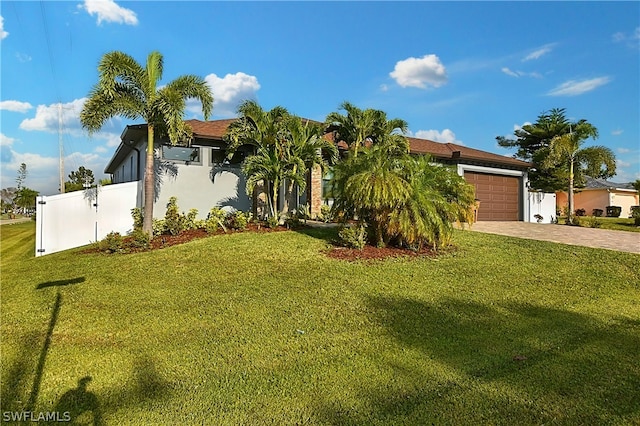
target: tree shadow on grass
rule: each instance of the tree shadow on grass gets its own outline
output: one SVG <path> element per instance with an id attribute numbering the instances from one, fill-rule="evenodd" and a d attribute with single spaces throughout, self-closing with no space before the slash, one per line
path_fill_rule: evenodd
<path id="1" fill-rule="evenodd" d="M 639 360 L 640 334 L 637 323 L 626 321 L 606 322 L 584 314 L 527 303 L 503 303 L 491 305 L 448 298 L 436 304 L 402 297 L 372 297 L 369 302 L 375 318 L 388 332 L 403 353 L 416 353 L 417 362 L 410 362 L 403 356 L 384 366 L 393 369 L 396 382 L 362 390 L 360 395 L 367 412 L 352 412 L 335 403 L 329 403 L 320 409 L 320 417 L 333 424 L 410 423 L 414 424 L 453 423 L 540 424 L 544 423 L 595 424 L 636 421 L 640 418 L 640 364 Z M 452 373 L 448 376 L 441 372 L 443 367 Z"/>
<path id="2" fill-rule="evenodd" d="M 37 290 L 50 287 L 61 287 L 80 283 L 85 282 L 85 277 L 77 277 L 77 278 L 62 280 L 50 281 L 41 283 L 36 286 Z"/>

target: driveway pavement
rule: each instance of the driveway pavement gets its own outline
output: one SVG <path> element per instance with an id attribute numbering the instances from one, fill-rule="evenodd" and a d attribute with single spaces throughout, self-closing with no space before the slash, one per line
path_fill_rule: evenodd
<path id="1" fill-rule="evenodd" d="M 543 224 L 524 222 L 492 222 L 487 221 L 474 223 L 470 231 L 482 232 L 531 239 L 555 242 L 566 244 L 608 249 L 640 254 L 640 233 L 634 232 L 621 231 L 552 224 Z"/>

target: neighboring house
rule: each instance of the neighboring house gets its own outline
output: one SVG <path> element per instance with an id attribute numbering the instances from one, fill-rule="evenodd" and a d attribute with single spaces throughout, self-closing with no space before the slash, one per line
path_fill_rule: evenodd
<path id="1" fill-rule="evenodd" d="M 620 217 L 631 217 L 631 206 L 640 205 L 638 193 L 630 183 L 623 184 L 611 182 L 586 176 L 586 184 L 584 188 L 574 189 L 574 210 L 583 209 L 587 215 L 592 215 L 594 209 L 599 209 L 606 213 L 606 206 L 618 206 L 622 208 Z M 563 191 L 557 191 L 556 196 L 557 207 L 561 209 L 568 205 L 568 193 Z"/>
<path id="2" fill-rule="evenodd" d="M 172 147 L 168 141 L 156 141 L 157 162 L 156 199 L 154 217 L 163 217 L 170 196 L 176 196 L 181 210 L 198 209 L 200 217 L 205 217 L 211 207 L 218 206 L 246 211 L 253 208 L 254 213 L 258 212 L 260 201 L 252 203 L 245 191 L 245 179 L 240 169 L 241 160 L 251 153 L 251 146 L 242 147 L 229 162 L 224 157 L 226 145 L 222 138 L 233 119 L 211 121 L 187 120 L 193 130 L 193 141 L 189 147 Z M 440 143 L 422 139 L 408 138 L 412 154 L 429 154 L 437 162 L 458 167 L 457 172 L 476 187 L 476 196 L 480 203 L 478 220 L 529 220 L 528 185 L 528 170 L 532 164 L 508 157 L 449 143 Z M 146 125 L 130 125 L 124 130 L 121 137 L 122 142 L 104 171 L 112 175 L 112 183 L 118 183 L 141 180 L 144 174 L 146 143 Z M 310 173 L 306 191 L 301 191 L 298 195 L 299 204 L 309 204 L 312 217 L 317 215 L 325 200 L 327 178 L 317 169 Z"/>

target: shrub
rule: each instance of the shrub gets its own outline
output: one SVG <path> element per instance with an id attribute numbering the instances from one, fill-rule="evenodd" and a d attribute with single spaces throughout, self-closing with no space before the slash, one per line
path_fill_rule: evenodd
<path id="1" fill-rule="evenodd" d="M 170 197 L 167 207 L 164 222 L 165 220 L 165 226 L 164 231 L 172 235 L 177 235 L 185 229 L 184 225 L 185 220 L 184 216 L 180 214 L 177 204 L 177 197 Z"/>
<path id="2" fill-rule="evenodd" d="M 338 233 L 338 236 L 340 244 L 346 247 L 355 249 L 362 250 L 366 244 L 367 238 L 367 234 L 365 224 L 361 224 L 357 226 L 349 226 L 341 227 Z"/>
<path id="3" fill-rule="evenodd" d="M 229 228 L 236 230 L 242 230 L 246 229 L 251 218 L 251 213 L 245 213 L 241 211 L 236 211 L 227 215 L 226 219 L 226 223 Z"/>
<path id="4" fill-rule="evenodd" d="M 204 227 L 207 233 L 215 233 L 221 226 L 226 233 L 226 228 L 224 223 L 226 216 L 226 212 L 219 207 L 215 207 L 210 210 L 205 221 L 205 225 Z"/>
<path id="5" fill-rule="evenodd" d="M 190 209 L 186 216 L 184 218 L 184 229 L 188 230 L 197 229 L 200 227 L 200 221 L 197 220 L 198 210 L 194 208 L 195 209 Z"/>
<path id="6" fill-rule="evenodd" d="M 132 209 L 131 208 L 131 213 L 133 220 L 133 228 L 134 230 L 138 229 L 142 229 L 143 225 L 143 217 L 144 217 L 142 208 L 137 207 Z"/>
<path id="7" fill-rule="evenodd" d="M 585 217 L 582 221 L 583 226 L 585 226 L 591 228 L 600 228 L 602 225 L 602 220 L 597 217 L 593 216 L 591 217 Z"/>
<path id="8" fill-rule="evenodd" d="M 539 214 L 535 214 L 534 217 L 536 219 L 537 223 L 541 223 L 543 219 L 543 216 Z"/>
<path id="9" fill-rule="evenodd" d="M 332 222 L 333 218 L 332 210 L 330 206 L 325 204 L 324 203 L 321 207 L 320 213 L 318 219 L 326 223 Z"/>
<path id="10" fill-rule="evenodd" d="M 134 229 L 129 236 L 131 237 L 129 243 L 132 247 L 142 249 L 148 249 L 150 246 L 150 236 L 145 232 L 140 229 Z"/>
<path id="11" fill-rule="evenodd" d="M 622 209 L 620 206 L 606 206 L 606 216 L 609 217 L 620 217 L 620 216 Z"/>
<path id="12" fill-rule="evenodd" d="M 636 226 L 640 226 L 640 206 L 632 206 L 631 209 L 631 215 L 634 220 L 634 225 Z"/>
<path id="13" fill-rule="evenodd" d="M 573 216 L 571 219 L 567 218 L 567 224 L 575 226 L 581 226 L 582 220 L 580 216 Z"/>
<path id="14" fill-rule="evenodd" d="M 577 209 L 575 212 L 576 216 L 586 216 L 586 210 L 584 209 Z"/>
<path id="15" fill-rule="evenodd" d="M 152 232 L 153 236 L 157 236 L 163 234 L 165 230 L 165 222 L 163 219 L 159 219 L 153 218 L 152 223 Z"/>
<path id="16" fill-rule="evenodd" d="M 602 209 L 593 209 L 592 214 L 593 216 L 598 217 L 602 217 L 602 216 L 604 212 Z"/>
<path id="17" fill-rule="evenodd" d="M 279 223 L 278 218 L 274 216 L 272 216 L 268 218 L 266 222 L 267 227 L 272 229 L 277 227 Z"/>
<path id="18" fill-rule="evenodd" d="M 109 253 L 114 253 L 122 251 L 123 247 L 123 238 L 120 233 L 116 232 L 111 232 L 106 235 L 104 239 L 100 241 L 99 246 L 100 250 L 105 251 Z"/>

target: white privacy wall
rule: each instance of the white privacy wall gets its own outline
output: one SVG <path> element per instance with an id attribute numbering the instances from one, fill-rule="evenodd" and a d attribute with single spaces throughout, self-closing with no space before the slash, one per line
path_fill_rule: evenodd
<path id="1" fill-rule="evenodd" d="M 141 181 L 101 186 L 97 190 L 93 189 L 50 196 L 37 197 L 36 212 L 36 239 L 35 256 L 41 256 L 89 244 L 102 239 L 110 232 L 118 232 L 124 235 L 132 229 L 133 222 L 130 210 L 141 205 L 142 195 Z"/>
<path id="2" fill-rule="evenodd" d="M 534 217 L 537 213 L 543 217 L 541 223 L 552 223 L 556 217 L 556 193 L 533 192 L 528 192 L 529 214 L 529 222 L 537 222 L 537 219 Z"/>

